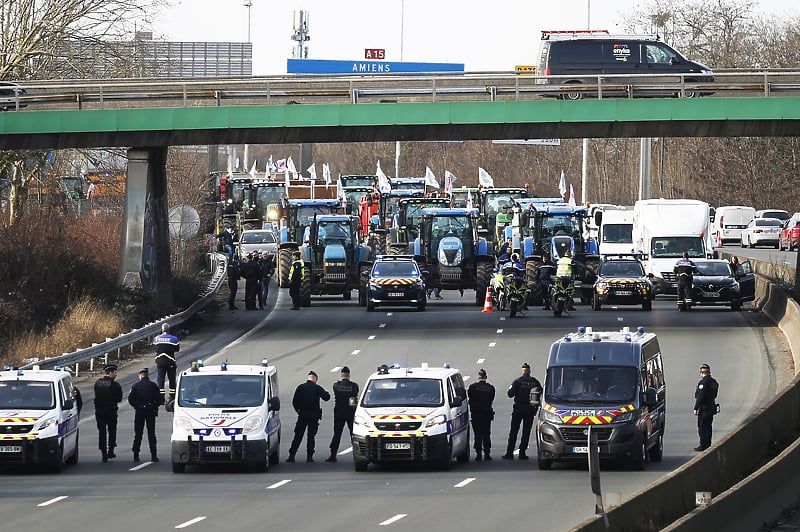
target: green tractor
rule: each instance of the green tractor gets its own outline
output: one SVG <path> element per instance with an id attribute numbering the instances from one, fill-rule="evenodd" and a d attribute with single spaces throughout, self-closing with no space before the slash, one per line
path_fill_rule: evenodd
<path id="1" fill-rule="evenodd" d="M 480 191 L 479 201 L 480 221 L 479 233 L 486 237 L 489 241 L 499 243 L 505 225 L 511 223 L 512 209 L 514 200 L 528 197 L 528 191 L 523 188 L 485 188 Z"/>

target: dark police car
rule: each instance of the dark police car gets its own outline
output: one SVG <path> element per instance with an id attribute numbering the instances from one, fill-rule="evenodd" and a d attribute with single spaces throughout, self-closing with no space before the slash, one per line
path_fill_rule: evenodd
<path id="1" fill-rule="evenodd" d="M 426 304 L 426 292 L 422 273 L 413 257 L 400 255 L 388 256 L 378 255 L 370 271 L 364 271 L 359 296 L 359 302 L 371 312 L 378 306 L 412 306 L 421 311 L 425 310 Z"/>
<path id="2" fill-rule="evenodd" d="M 696 270 L 693 277 L 691 296 L 692 301 L 691 305 L 729 305 L 732 311 L 740 310 L 742 302 L 754 300 L 755 282 L 750 262 L 745 262 L 738 266 L 737 271 L 733 271 L 729 262 L 721 259 L 709 259 L 707 260 L 694 260 Z"/>
<path id="3" fill-rule="evenodd" d="M 645 275 L 643 267 L 636 257 L 625 255 L 613 256 L 609 255 L 604 257 L 598 268 L 598 276 L 594 286 L 594 293 L 592 301 L 592 308 L 597 311 L 601 310 L 604 304 L 625 305 L 641 305 L 644 311 L 652 311 L 652 302 L 654 295 L 651 282 Z"/>

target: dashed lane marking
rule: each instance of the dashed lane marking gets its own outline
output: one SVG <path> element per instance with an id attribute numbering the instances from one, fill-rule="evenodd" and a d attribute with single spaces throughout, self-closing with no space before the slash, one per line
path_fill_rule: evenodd
<path id="1" fill-rule="evenodd" d="M 40 507 L 45 507 L 68 498 L 68 496 L 59 496 L 54 498 L 47 501 L 41 503 L 36 506 Z"/>
<path id="2" fill-rule="evenodd" d="M 338 371 L 342 368 L 339 366 L 335 366 L 337 367 L 332 368 L 330 372 L 333 373 L 339 372 Z"/>
<path id="3" fill-rule="evenodd" d="M 360 349 L 356 349 L 351 352 L 351 355 L 358 355 L 361 351 Z"/>
<path id="4" fill-rule="evenodd" d="M 621 322 L 625 320 L 621 317 L 619 317 L 618 316 L 617 321 Z"/>
<path id="5" fill-rule="evenodd" d="M 392 316 L 393 314 L 392 312 L 388 312 L 387 315 L 388 316 Z"/>
<path id="6" fill-rule="evenodd" d="M 470 376 L 465 376 L 464 378 L 463 376 L 463 381 L 465 381 L 465 382 L 470 379 Z"/>
<path id="7" fill-rule="evenodd" d="M 291 482 L 291 479 L 284 479 L 269 486 L 265 489 L 276 489 L 287 484 Z"/>
<path id="8" fill-rule="evenodd" d="M 368 340 L 374 340 L 376 337 L 376 335 L 370 335 L 368 338 Z"/>
<path id="9" fill-rule="evenodd" d="M 496 342 L 491 342 L 487 345 L 490 347 L 494 347 L 496 346 Z"/>
<path id="10" fill-rule="evenodd" d="M 390 525 L 403 518 L 407 516 L 407 514 L 398 514 L 394 516 L 380 523 L 379 522 L 379 526 L 385 526 Z"/>
<path id="11" fill-rule="evenodd" d="M 386 327 L 386 323 L 381 323 L 379 326 L 379 328 L 384 328 Z"/>
<path id="12" fill-rule="evenodd" d="M 505 319 L 505 316 L 501 316 L 500 319 L 500 321 L 505 321 L 506 317 Z"/>
<path id="13" fill-rule="evenodd" d="M 352 446 L 350 447 L 345 449 L 337 453 L 340 456 L 342 456 L 353 452 L 353 448 Z"/>
<path id="14" fill-rule="evenodd" d="M 208 517 L 204 516 L 200 516 L 195 518 L 175 526 L 174 528 L 177 529 L 181 529 L 186 528 L 192 525 L 202 521 L 206 519 Z"/>
<path id="15" fill-rule="evenodd" d="M 476 480 L 476 478 L 472 477 L 470 477 L 454 485 L 454 488 L 461 488 L 466 486 Z"/>
<path id="16" fill-rule="evenodd" d="M 153 464 L 153 462 L 149 461 L 148 461 L 136 466 L 129 469 L 129 471 L 137 471 L 142 469 L 148 466 Z"/>
<path id="17" fill-rule="evenodd" d="M 485 358 L 481 358 L 477 360 L 477 364 L 483 364 L 485 362 Z"/>
<path id="18" fill-rule="evenodd" d="M 504 330 L 505 329 L 497 329 L 496 333 L 498 334 L 502 334 Z"/>

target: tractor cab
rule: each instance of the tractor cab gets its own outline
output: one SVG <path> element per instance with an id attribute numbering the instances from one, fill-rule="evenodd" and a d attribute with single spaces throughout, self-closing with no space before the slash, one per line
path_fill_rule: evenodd
<path id="1" fill-rule="evenodd" d="M 450 194 L 451 198 L 450 208 L 473 208 L 469 203 L 472 203 L 477 209 L 479 201 L 479 188 L 474 188 L 463 187 L 461 188 L 453 188 Z"/>
<path id="2" fill-rule="evenodd" d="M 349 187 L 343 188 L 343 192 L 345 199 L 345 210 L 346 214 L 350 215 L 361 216 L 359 215 L 361 201 L 363 197 L 372 194 L 374 189 L 370 187 L 358 186 L 356 187 Z"/>
<path id="3" fill-rule="evenodd" d="M 376 255 L 387 253 L 387 232 L 397 225 L 396 220 L 399 210 L 399 202 L 405 198 L 424 198 L 424 192 L 420 190 L 392 190 L 388 192 L 373 192 L 362 197 L 359 210 L 362 235 L 367 235 L 369 246 Z"/>
<path id="4" fill-rule="evenodd" d="M 358 244 L 359 225 L 357 217 L 345 215 L 316 215 L 309 227 L 309 237 L 307 242 L 313 250 L 314 256 L 310 258 L 314 264 L 326 265 L 340 260 L 344 261 L 348 257 L 352 257 L 353 248 Z"/>
<path id="5" fill-rule="evenodd" d="M 391 190 L 409 190 L 426 192 L 426 181 L 424 177 L 398 177 L 389 179 Z"/>
<path id="6" fill-rule="evenodd" d="M 281 237 L 281 243 L 301 243 L 306 241 L 307 228 L 311 225 L 315 216 L 326 214 L 339 214 L 342 208 L 342 202 L 337 199 L 296 199 L 292 200 L 284 198 L 282 202 Z"/>
<path id="7" fill-rule="evenodd" d="M 256 181 L 251 186 L 251 204 L 255 206 L 258 218 L 261 223 L 261 228 L 267 225 L 277 230 L 279 225 L 281 206 L 283 199 L 287 197 L 285 183 L 281 182 L 267 181 Z"/>
<path id="8" fill-rule="evenodd" d="M 522 188 L 487 188 L 480 191 L 479 204 L 481 216 L 481 233 L 486 232 L 487 238 L 494 241 L 498 241 L 502 236 L 502 230 L 498 230 L 498 224 L 501 228 L 511 223 L 513 201 L 519 199 L 528 197 L 528 193 L 526 189 Z"/>
<path id="9" fill-rule="evenodd" d="M 393 228 L 392 243 L 402 245 L 403 248 L 419 236 L 419 226 L 425 208 L 448 208 L 450 204 L 450 200 L 446 198 L 420 197 L 409 198 L 401 199 L 398 203 L 397 223 Z"/>
<path id="10" fill-rule="evenodd" d="M 377 184 L 378 179 L 376 175 L 339 175 L 339 181 L 343 189 L 354 188 L 354 187 L 363 188 L 368 188 L 370 191 L 374 189 Z"/>

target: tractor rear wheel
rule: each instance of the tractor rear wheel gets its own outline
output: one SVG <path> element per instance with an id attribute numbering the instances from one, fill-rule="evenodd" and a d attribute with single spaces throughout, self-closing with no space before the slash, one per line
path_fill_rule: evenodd
<path id="1" fill-rule="evenodd" d="M 293 250 L 286 248 L 279 250 L 278 273 L 278 282 L 280 288 L 287 288 L 289 285 L 289 272 L 291 267 L 292 251 Z"/>
<path id="2" fill-rule="evenodd" d="M 303 269 L 303 276 L 300 289 L 301 306 L 306 307 L 311 307 L 311 271 L 312 267 L 310 262 L 306 262 Z"/>
<path id="3" fill-rule="evenodd" d="M 487 262 L 482 262 L 477 265 L 476 272 L 476 289 L 475 304 L 478 306 L 483 306 L 486 296 L 486 292 L 491 280 L 492 271 L 491 264 Z"/>

